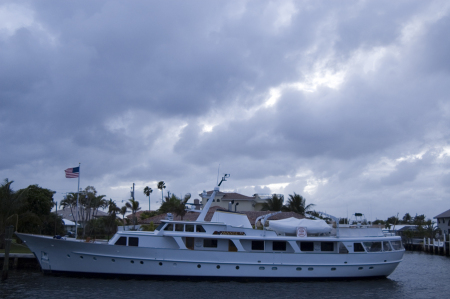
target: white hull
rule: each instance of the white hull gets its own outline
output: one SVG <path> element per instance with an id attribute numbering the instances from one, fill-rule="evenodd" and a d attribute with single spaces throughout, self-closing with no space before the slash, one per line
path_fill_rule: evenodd
<path id="1" fill-rule="evenodd" d="M 402 259 L 404 251 L 398 251 L 367 253 L 351 253 L 345 254 L 333 253 L 241 252 L 186 250 L 163 248 L 116 246 L 108 244 L 88 243 L 64 240 L 59 240 L 48 237 L 18 234 L 35 254 L 44 272 L 65 272 L 134 275 L 168 277 L 172 276 L 193 277 L 253 278 L 287 278 L 291 279 L 314 278 L 354 278 L 388 276 L 393 272 Z"/>

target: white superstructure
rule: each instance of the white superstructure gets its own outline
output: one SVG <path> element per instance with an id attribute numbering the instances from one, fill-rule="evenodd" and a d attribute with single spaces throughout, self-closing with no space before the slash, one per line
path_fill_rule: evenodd
<path id="1" fill-rule="evenodd" d="M 312 222 L 308 231 L 308 223 L 295 223 L 293 219 L 280 222 L 272 221 L 268 229 L 253 229 L 245 215 L 228 211 L 216 210 L 211 222 L 204 221 L 205 209 L 195 222 L 165 220 L 154 232 L 134 231 L 119 231 L 108 243 L 84 242 L 17 233 L 17 234 L 35 254 L 44 272 L 67 272 L 158 276 L 242 278 L 287 278 L 291 279 L 314 278 L 352 278 L 386 276 L 392 273 L 402 259 L 404 252 L 400 237 L 394 236 L 384 236 L 380 229 L 369 228 L 360 225 L 334 228 Z M 293 222 L 294 227 L 289 229 L 289 222 Z"/>

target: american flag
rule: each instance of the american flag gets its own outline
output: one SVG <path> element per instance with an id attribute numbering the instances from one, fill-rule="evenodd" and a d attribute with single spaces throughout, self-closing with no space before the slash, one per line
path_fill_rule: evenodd
<path id="1" fill-rule="evenodd" d="M 69 168 L 65 170 L 65 177 L 68 178 L 78 178 L 79 176 L 79 167 L 75 167 L 73 168 Z"/>

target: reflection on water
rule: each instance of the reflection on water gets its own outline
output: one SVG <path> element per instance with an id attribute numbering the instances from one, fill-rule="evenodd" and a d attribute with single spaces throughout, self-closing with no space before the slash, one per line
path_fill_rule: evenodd
<path id="1" fill-rule="evenodd" d="M 112 279 L 44 276 L 40 271 L 10 271 L 8 280 L 0 284 L 0 298 L 42 298 L 46 297 L 73 298 L 96 298 L 100 297 L 119 298 L 215 298 L 300 298 L 407 298 L 427 298 L 448 297 L 447 290 L 444 286 L 448 283 L 448 271 L 450 267 L 450 258 L 414 252 L 406 252 L 403 261 L 392 275 L 386 279 L 334 281 L 278 282 L 216 282 L 212 281 L 204 282 Z"/>

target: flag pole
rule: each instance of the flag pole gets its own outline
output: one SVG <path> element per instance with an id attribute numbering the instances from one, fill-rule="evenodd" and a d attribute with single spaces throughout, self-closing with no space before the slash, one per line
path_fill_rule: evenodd
<path id="1" fill-rule="evenodd" d="M 78 211 L 79 197 L 80 181 L 81 171 L 80 165 L 81 167 L 81 163 L 79 163 L 78 183 L 77 196 L 76 208 L 76 212 L 75 233 L 75 239 L 77 239 L 78 225 Z"/>

